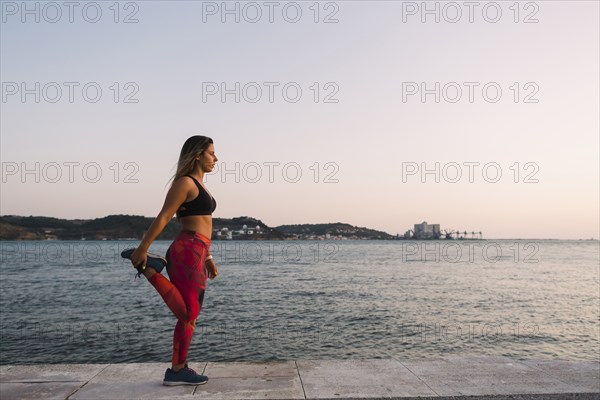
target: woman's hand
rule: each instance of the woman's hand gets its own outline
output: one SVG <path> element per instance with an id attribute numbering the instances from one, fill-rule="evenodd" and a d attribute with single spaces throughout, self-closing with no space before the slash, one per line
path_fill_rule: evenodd
<path id="1" fill-rule="evenodd" d="M 219 273 L 218 274 L 218 269 L 215 263 L 214 264 L 214 259 L 210 259 L 206 261 L 206 265 L 207 277 L 211 279 L 211 280 L 217 277 Z"/>
<path id="2" fill-rule="evenodd" d="M 131 257 L 131 261 L 134 268 L 140 266 L 145 266 L 147 262 L 147 252 L 143 247 L 139 247 L 132 253 Z"/>

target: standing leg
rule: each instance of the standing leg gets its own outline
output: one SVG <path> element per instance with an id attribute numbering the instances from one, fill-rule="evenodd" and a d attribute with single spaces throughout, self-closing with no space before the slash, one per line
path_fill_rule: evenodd
<path id="1" fill-rule="evenodd" d="M 206 284 L 206 275 L 204 269 L 204 261 L 207 251 L 206 246 L 196 240 L 178 240 L 169 249 L 167 271 L 171 280 L 170 282 L 163 276 L 164 280 L 170 283 L 170 290 L 164 292 L 166 296 L 170 295 L 177 299 L 174 307 L 170 307 L 178 319 L 174 332 L 173 341 L 172 370 L 177 371 L 185 365 L 187 358 L 187 353 L 194 333 L 196 321 L 202 306 Z M 183 303 L 178 303 L 180 298 Z"/>
<path id="2" fill-rule="evenodd" d="M 199 315 L 202 305 L 204 294 L 204 289 L 196 299 L 198 306 L 196 317 L 192 321 L 186 322 L 182 320 L 178 320 L 175 328 L 173 340 L 172 370 L 176 371 L 185 365 L 187 358 L 187 353 L 194 333 L 198 315 Z"/>

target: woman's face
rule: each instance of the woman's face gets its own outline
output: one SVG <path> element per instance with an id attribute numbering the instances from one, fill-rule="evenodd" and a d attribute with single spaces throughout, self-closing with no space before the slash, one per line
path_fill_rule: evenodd
<path id="1" fill-rule="evenodd" d="M 218 159 L 215 154 L 214 145 L 210 143 L 208 147 L 200 156 L 200 163 L 202 167 L 203 172 L 210 172 L 213 170 Z"/>

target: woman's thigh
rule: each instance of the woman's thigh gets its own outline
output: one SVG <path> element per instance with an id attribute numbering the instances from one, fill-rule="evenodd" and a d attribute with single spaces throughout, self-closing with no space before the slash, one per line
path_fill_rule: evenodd
<path id="1" fill-rule="evenodd" d="M 167 272 L 172 283 L 180 290 L 195 290 L 198 294 L 200 289 L 204 290 L 206 286 L 206 279 L 207 279 L 204 262 L 207 254 L 206 248 L 202 245 L 193 240 L 183 239 L 178 239 L 173 242 L 169 248 L 167 254 Z"/>

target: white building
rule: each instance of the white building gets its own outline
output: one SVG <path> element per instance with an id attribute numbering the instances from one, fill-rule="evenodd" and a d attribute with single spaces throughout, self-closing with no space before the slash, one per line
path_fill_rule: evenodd
<path id="1" fill-rule="evenodd" d="M 414 235 L 415 239 L 438 239 L 441 237 L 440 228 L 440 224 L 428 224 L 425 221 L 420 224 L 414 224 Z"/>

